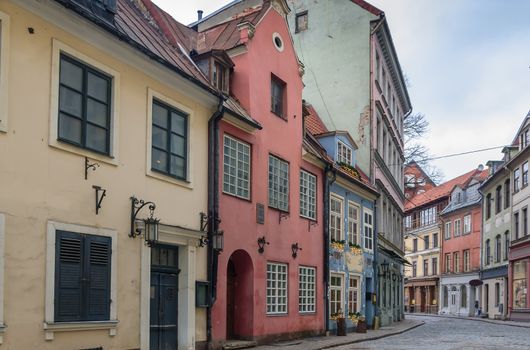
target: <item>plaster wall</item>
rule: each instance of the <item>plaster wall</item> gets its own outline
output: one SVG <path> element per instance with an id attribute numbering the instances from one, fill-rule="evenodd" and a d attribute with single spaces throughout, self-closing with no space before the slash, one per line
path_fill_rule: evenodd
<path id="1" fill-rule="evenodd" d="M 10 1 L 1 1 L 0 10 L 10 15 L 9 84 L 9 128 L 6 133 L 0 133 L 0 184 L 0 212 L 5 213 L 5 280 L 5 321 L 9 326 L 4 335 L 4 348 L 9 349 L 62 349 L 103 347 L 110 349 L 140 349 L 140 327 L 141 259 L 142 239 L 129 239 L 130 225 L 131 195 L 157 203 L 155 215 L 165 224 L 198 229 L 200 212 L 207 209 L 207 123 L 215 108 L 214 103 L 189 96 L 190 87 L 184 96 L 180 87 L 182 82 L 175 74 L 160 67 L 166 76 L 173 76 L 174 84 L 161 83 L 167 78 L 156 79 L 156 74 L 146 74 L 130 62 L 144 59 L 149 66 L 155 64 L 133 52 L 128 59 L 118 58 L 123 46 L 100 31 L 79 18 L 76 29 L 85 32 L 84 36 L 75 35 L 61 28 L 62 22 L 52 23 Z M 92 330 L 55 332 L 54 339 L 46 341 L 43 326 L 45 303 L 46 227 L 49 220 L 117 231 L 116 251 L 112 253 L 117 256 L 117 301 L 117 327 L 113 336 L 109 330 Z M 97 162 L 101 165 L 94 171 L 89 171 L 88 180 L 84 180 L 85 152 L 74 147 L 58 148 L 49 145 L 50 102 L 58 91 L 51 91 L 52 65 L 52 43 L 55 39 L 119 73 L 119 99 L 114 102 L 119 112 L 120 124 L 116 125 L 117 151 L 114 158 L 89 153 L 90 162 Z M 147 89 L 152 89 L 172 100 L 190 113 L 189 146 L 190 181 L 177 183 L 169 179 L 147 175 L 150 166 L 146 161 L 148 138 L 147 117 L 150 106 Z M 190 345 L 206 339 L 206 310 L 192 307 L 197 314 Z M 196 279 L 206 281 L 206 249 L 196 249 Z M 108 191 L 98 216 L 95 212 L 95 192 L 92 185 L 101 186 Z M 108 40 L 114 47 L 113 51 L 103 50 Z M 65 18 L 75 14 L 63 9 Z M 34 34 L 28 33 L 28 27 L 34 28 Z M 52 1 L 49 6 L 59 7 Z"/>

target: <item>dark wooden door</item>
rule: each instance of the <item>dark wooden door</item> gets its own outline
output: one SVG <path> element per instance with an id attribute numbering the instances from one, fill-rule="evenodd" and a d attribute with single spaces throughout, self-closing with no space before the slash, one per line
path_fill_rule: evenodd
<path id="1" fill-rule="evenodd" d="M 226 335 L 227 339 L 234 339 L 235 337 L 234 327 L 235 307 L 235 280 L 236 276 L 234 263 L 231 259 L 228 263 L 227 274 L 227 304 L 226 321 L 227 333 Z"/>
<path id="2" fill-rule="evenodd" d="M 426 312 L 426 291 L 425 287 L 421 287 L 420 293 L 420 297 L 421 313 Z"/>

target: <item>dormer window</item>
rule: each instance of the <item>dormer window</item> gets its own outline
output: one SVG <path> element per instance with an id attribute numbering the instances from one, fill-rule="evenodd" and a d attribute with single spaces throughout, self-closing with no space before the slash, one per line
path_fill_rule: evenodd
<path id="1" fill-rule="evenodd" d="M 229 72 L 228 68 L 219 62 L 218 61 L 214 61 L 212 72 L 212 84 L 218 89 L 227 94 L 228 94 L 229 90 L 228 85 L 229 87 Z"/>
<path id="2" fill-rule="evenodd" d="M 352 149 L 340 141 L 338 141 L 337 150 L 337 154 L 336 161 L 339 163 L 344 163 L 350 165 L 352 165 Z"/>
<path id="3" fill-rule="evenodd" d="M 520 136 L 520 142 L 521 150 L 525 148 L 529 143 L 530 139 L 530 129 L 526 129 Z"/>

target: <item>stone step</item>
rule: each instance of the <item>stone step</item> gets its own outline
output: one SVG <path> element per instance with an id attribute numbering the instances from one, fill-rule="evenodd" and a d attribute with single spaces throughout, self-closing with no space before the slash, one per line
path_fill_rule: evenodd
<path id="1" fill-rule="evenodd" d="M 257 346 L 257 342 L 255 341 L 235 340 L 227 340 L 223 346 L 223 350 L 228 350 L 243 349 L 255 347 Z"/>

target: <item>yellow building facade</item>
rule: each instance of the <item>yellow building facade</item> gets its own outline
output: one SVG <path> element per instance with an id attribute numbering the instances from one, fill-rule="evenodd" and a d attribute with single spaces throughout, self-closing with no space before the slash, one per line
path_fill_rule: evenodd
<path id="1" fill-rule="evenodd" d="M 156 60 L 56 1 L 6 0 L 0 2 L 0 319 L 1 349 L 82 349 L 89 348 L 120 349 L 153 349 L 152 327 L 153 301 L 160 285 L 154 286 L 154 264 L 174 278 L 174 286 L 165 289 L 167 298 L 174 298 L 178 306 L 176 335 L 179 349 L 191 349 L 206 341 L 206 308 L 196 307 L 196 282 L 207 281 L 206 248 L 200 247 L 200 212 L 207 212 L 208 122 L 217 109 L 220 97 L 160 60 Z M 159 245 L 149 248 L 142 237 L 131 238 L 131 196 L 155 203 L 154 217 L 159 218 Z M 155 153 L 160 109 L 171 114 L 170 120 L 183 125 L 179 132 L 168 130 L 168 134 L 180 143 L 184 150 L 178 157 L 170 154 L 171 164 L 164 173 L 163 152 Z M 81 264 L 70 270 L 68 242 L 82 242 L 74 249 Z M 79 95 L 86 115 L 83 120 L 72 117 Z M 72 86 L 78 83 L 67 75 L 68 69 L 81 72 L 79 94 Z M 80 285 L 68 286 L 73 272 L 81 274 Z M 147 206 L 138 213 L 137 219 L 148 218 L 149 212 Z M 99 290 L 96 275 L 101 272 L 104 283 Z M 97 119 L 102 115 L 108 116 L 102 128 Z M 101 108 L 107 112 L 96 116 L 96 108 Z M 133 230 L 143 226 L 136 221 Z M 79 121 L 81 128 L 71 127 Z M 121 11 L 125 2 L 119 1 Z"/>

